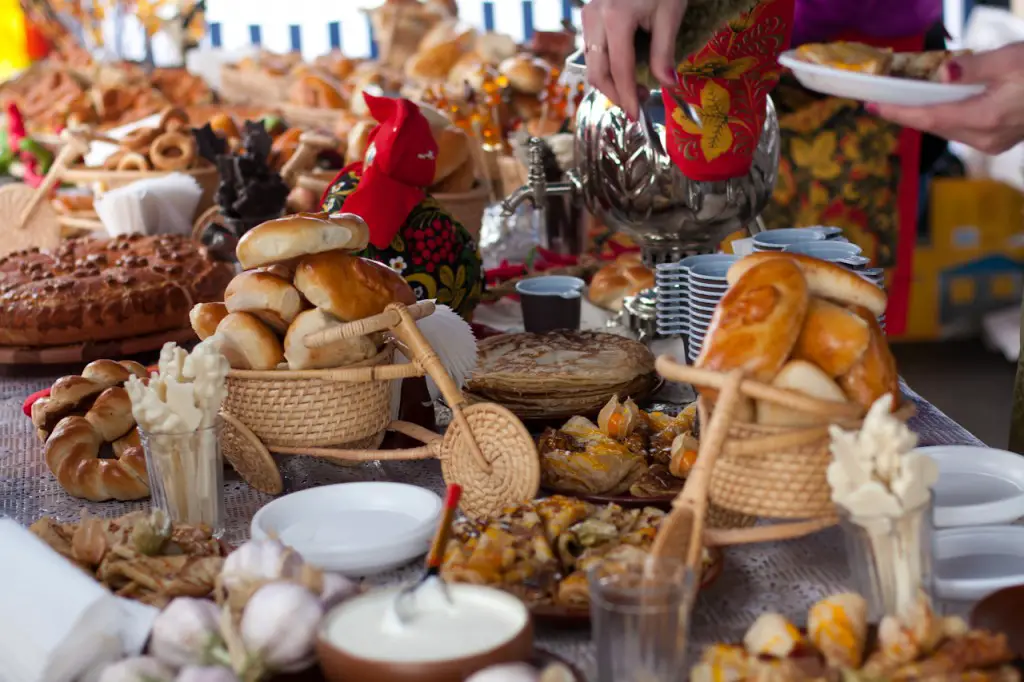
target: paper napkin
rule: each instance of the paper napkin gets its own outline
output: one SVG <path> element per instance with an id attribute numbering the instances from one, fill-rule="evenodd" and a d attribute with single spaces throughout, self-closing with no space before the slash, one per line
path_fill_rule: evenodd
<path id="1" fill-rule="evenodd" d="M 18 559 L 0 562 L 0 682 L 70 682 L 94 679 L 106 664 L 124 657 L 140 654 L 159 610 L 139 603 L 130 603 L 113 595 L 95 580 L 55 552 L 24 527 L 10 519 L 0 519 L 0 544 L 6 555 Z"/>
<path id="2" fill-rule="evenodd" d="M 203 191 L 193 177 L 179 173 L 174 173 L 159 177 L 142 180 L 108 191 L 95 202 L 95 209 L 110 236 L 136 233 L 149 234 L 191 234 L 193 219 Z"/>

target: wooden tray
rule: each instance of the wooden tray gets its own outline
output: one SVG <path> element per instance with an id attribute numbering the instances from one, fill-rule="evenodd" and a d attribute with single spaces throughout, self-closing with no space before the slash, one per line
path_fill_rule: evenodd
<path id="1" fill-rule="evenodd" d="M 182 344 L 198 340 L 191 327 L 142 336 L 99 342 L 91 342 L 61 346 L 45 347 L 24 347 L 0 346 L 0 365 L 45 365 L 86 363 L 99 359 L 113 358 L 121 359 L 159 350 L 167 341 Z"/>
<path id="2" fill-rule="evenodd" d="M 589 627 L 590 623 L 590 614 L 589 610 L 574 609 L 567 607 L 552 605 L 532 606 L 530 610 L 537 624 L 562 629 Z M 724 566 L 724 552 L 719 548 L 709 548 L 712 557 L 712 561 L 702 575 L 700 589 L 707 589 L 720 577 Z"/>

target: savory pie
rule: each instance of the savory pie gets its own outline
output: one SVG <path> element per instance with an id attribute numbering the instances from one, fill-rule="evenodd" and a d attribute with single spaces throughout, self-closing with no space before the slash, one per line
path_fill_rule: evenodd
<path id="1" fill-rule="evenodd" d="M 682 488 L 683 480 L 695 461 L 698 443 L 693 434 L 696 403 L 688 407 L 675 418 L 662 413 L 640 411 L 630 399 L 621 404 L 614 397 L 600 413 L 597 425 L 584 417 L 574 416 L 559 429 L 547 428 L 538 442 L 543 487 L 554 492 L 586 496 L 603 495 L 630 495 L 640 498 L 651 498 L 677 494 Z"/>
<path id="2" fill-rule="evenodd" d="M 614 504 L 597 506 L 565 495 L 552 497 L 508 507 L 499 515 L 483 520 L 461 520 L 455 524 L 442 564 L 444 580 L 495 586 L 518 596 L 531 606 L 560 606 L 583 611 L 590 606 L 586 572 L 595 563 L 610 559 L 626 560 L 645 555 L 650 549 L 665 512 L 653 508 L 626 509 Z M 710 554 L 705 555 L 705 567 L 710 560 Z"/>
<path id="3" fill-rule="evenodd" d="M 943 65 L 949 60 L 970 51 L 959 51 L 895 52 L 888 48 L 880 48 L 860 43 L 839 41 L 831 43 L 806 44 L 797 48 L 796 53 L 799 58 L 808 62 L 837 69 L 867 74 L 891 76 L 916 80 L 938 80 Z"/>

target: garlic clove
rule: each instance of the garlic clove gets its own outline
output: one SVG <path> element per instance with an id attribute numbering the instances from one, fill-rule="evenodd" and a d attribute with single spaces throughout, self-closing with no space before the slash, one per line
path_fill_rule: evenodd
<path id="1" fill-rule="evenodd" d="M 205 667 L 189 666 L 180 671 L 173 682 L 241 682 L 239 677 L 229 668 L 214 666 Z"/>
<path id="2" fill-rule="evenodd" d="M 320 603 L 325 612 L 358 592 L 358 584 L 342 575 L 333 573 L 324 573 L 322 577 L 322 588 L 320 596 Z"/>
<path id="3" fill-rule="evenodd" d="M 267 671 L 282 672 L 294 672 L 305 668 L 314 661 L 313 652 L 317 630 L 323 617 L 323 611 L 317 596 L 302 586 L 287 582 L 268 583 L 254 593 L 243 611 L 239 628 L 241 640 L 247 652 Z"/>
<path id="4" fill-rule="evenodd" d="M 492 666 L 478 672 L 467 678 L 466 682 L 539 682 L 539 676 L 537 670 L 531 665 L 524 663 L 508 663 Z"/>
<path id="5" fill-rule="evenodd" d="M 184 597 L 177 597 L 156 618 L 150 635 L 149 652 L 163 663 L 178 668 L 209 663 L 212 652 L 223 644 L 219 632 L 220 610 L 213 601 Z"/>
<path id="6" fill-rule="evenodd" d="M 559 663 L 552 663 L 545 668 L 541 674 L 538 682 L 575 682 L 577 676 L 565 664 Z"/>
<path id="7" fill-rule="evenodd" d="M 98 682 L 174 682 L 174 673 L 168 666 L 153 657 L 143 656 L 123 660 L 107 666 L 99 676 Z"/>
<path id="8" fill-rule="evenodd" d="M 291 548 L 274 539 L 250 540 L 240 546 L 226 558 L 221 573 L 221 582 L 228 590 L 241 589 L 250 583 L 284 579 L 294 579 L 300 576 L 304 563 L 302 557 Z"/>

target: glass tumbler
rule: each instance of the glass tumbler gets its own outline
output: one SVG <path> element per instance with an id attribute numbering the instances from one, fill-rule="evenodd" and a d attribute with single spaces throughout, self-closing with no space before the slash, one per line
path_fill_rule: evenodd
<path id="1" fill-rule="evenodd" d="M 867 599 L 871 622 L 877 622 L 885 615 L 905 612 L 904 608 L 916 601 L 920 592 L 933 597 L 933 498 L 931 494 L 925 502 L 907 511 L 899 518 L 853 516 L 842 507 L 838 507 L 853 580 L 851 587 Z"/>
<path id="2" fill-rule="evenodd" d="M 605 560 L 588 570 L 593 638 L 596 647 L 598 682 L 682 682 L 690 677 L 686 665 L 689 620 L 699 582 L 695 573 L 687 569 L 682 561 L 649 557 L 639 557 L 628 560 Z"/>
<path id="3" fill-rule="evenodd" d="M 172 522 L 193 525 L 205 524 L 212 529 L 216 537 L 220 537 L 224 530 L 223 462 L 220 446 L 221 422 L 219 418 L 213 425 L 192 431 L 174 433 L 145 431 L 140 428 L 140 439 L 144 449 L 151 493 L 151 506 L 166 513 Z"/>

